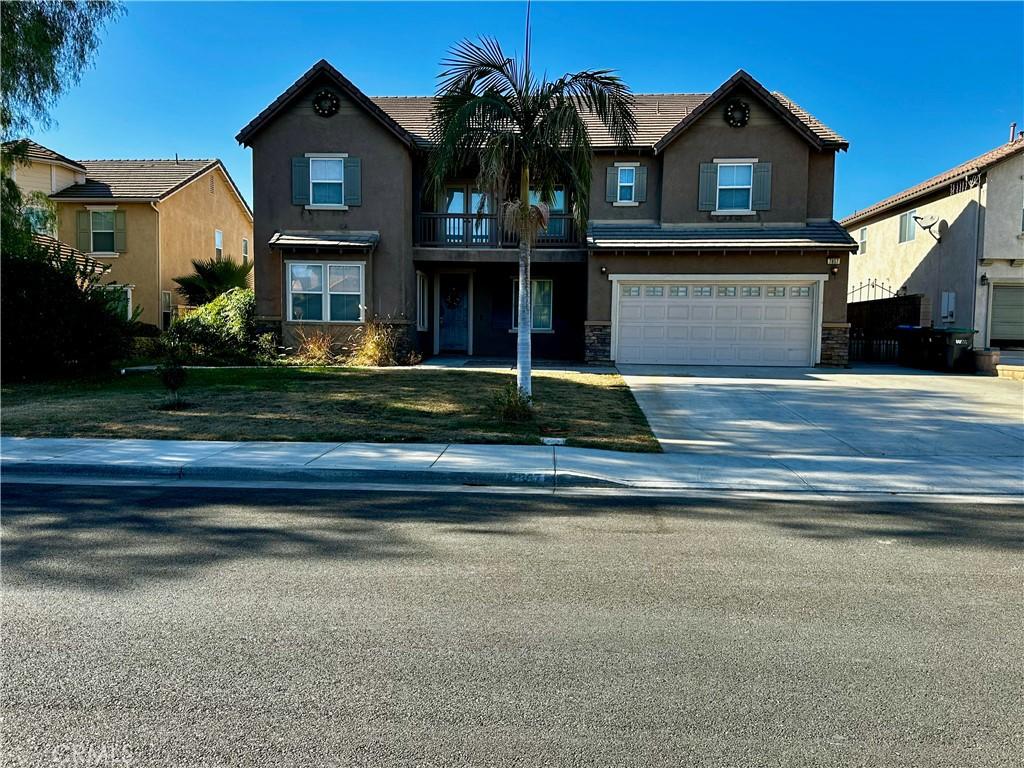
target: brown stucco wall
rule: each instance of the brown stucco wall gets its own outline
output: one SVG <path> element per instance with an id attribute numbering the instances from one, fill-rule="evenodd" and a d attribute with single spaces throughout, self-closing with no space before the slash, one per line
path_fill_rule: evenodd
<path id="1" fill-rule="evenodd" d="M 808 173 L 807 214 L 807 219 L 817 219 L 832 220 L 834 213 L 835 157 L 835 153 L 830 151 L 816 151 L 812 149 L 809 153 Z"/>
<path id="2" fill-rule="evenodd" d="M 838 273 L 833 276 L 827 258 L 838 254 L 812 253 L 808 254 L 747 255 L 696 254 L 688 255 L 595 254 L 590 258 L 588 268 L 588 292 L 587 321 L 610 321 L 612 296 L 609 274 L 826 274 L 830 277 L 825 283 L 822 322 L 845 322 L 849 256 L 842 253 Z M 606 274 L 601 273 L 602 266 L 606 268 Z"/>
<path id="3" fill-rule="evenodd" d="M 109 264 L 111 268 L 105 275 L 102 282 L 116 282 L 122 284 L 134 284 L 132 303 L 143 308 L 139 321 L 154 324 L 159 323 L 159 245 L 157 212 L 147 203 L 110 203 L 126 213 L 125 219 L 126 233 L 126 251 L 113 258 L 99 258 L 102 263 Z M 58 239 L 77 247 L 76 212 L 88 209 L 86 204 L 58 203 Z"/>
<path id="4" fill-rule="evenodd" d="M 250 241 L 250 259 L 253 253 L 253 227 L 247 212 L 235 194 L 223 172 L 216 168 L 157 204 L 160 214 L 160 290 L 173 292 L 172 303 L 179 304 L 184 301 L 175 290 L 177 286 L 172 279 L 192 273 L 192 259 L 209 259 L 215 256 L 215 230 L 220 229 L 224 236 L 224 257 L 240 263 L 242 259 L 242 238 Z"/>
<path id="5" fill-rule="evenodd" d="M 381 123 L 340 93 L 341 109 L 331 118 L 321 118 L 312 110 L 311 97 L 325 83 L 313 82 L 291 107 L 281 113 L 252 139 L 254 180 L 255 252 L 255 279 L 258 315 L 269 320 L 283 320 L 283 271 L 281 254 L 268 246 L 268 240 L 278 230 L 379 230 L 381 240 L 370 259 L 366 300 L 370 312 L 412 317 L 415 310 L 415 271 L 412 264 L 412 164 L 409 150 Z M 362 159 L 362 204 L 346 211 L 310 210 L 291 204 L 291 158 L 310 152 L 343 152 Z"/>
<path id="6" fill-rule="evenodd" d="M 590 220 L 595 221 L 656 221 L 660 218 L 661 200 L 661 157 L 650 154 L 635 154 L 601 153 L 594 156 L 592 164 L 592 183 L 590 199 Z M 617 162 L 638 162 L 648 170 L 646 201 L 635 206 L 617 206 L 606 201 L 606 172 L 608 167 L 612 166 Z"/>
<path id="7" fill-rule="evenodd" d="M 809 186 L 811 153 L 818 154 L 794 129 L 750 94 L 736 92 L 749 105 L 751 113 L 748 125 L 742 128 L 730 128 L 724 123 L 721 109 L 712 109 L 682 133 L 663 151 L 662 221 L 668 223 L 804 223 L 812 212 L 831 211 L 832 186 L 827 183 L 828 170 L 820 166 L 835 162 L 831 151 L 816 158 L 814 171 L 815 185 Z M 736 217 L 714 216 L 710 212 L 698 210 L 699 164 L 718 158 L 747 158 L 772 162 L 772 187 L 771 208 L 753 215 Z"/>

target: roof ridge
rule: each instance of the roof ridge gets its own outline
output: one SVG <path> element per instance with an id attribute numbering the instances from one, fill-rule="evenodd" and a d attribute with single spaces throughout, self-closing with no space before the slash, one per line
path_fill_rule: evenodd
<path id="1" fill-rule="evenodd" d="M 82 159 L 77 162 L 174 162 L 214 162 L 219 160 L 219 158 L 94 158 L 92 159 Z"/>

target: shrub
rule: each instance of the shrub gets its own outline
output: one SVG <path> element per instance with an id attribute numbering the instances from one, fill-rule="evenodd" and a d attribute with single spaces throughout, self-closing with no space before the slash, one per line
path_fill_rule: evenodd
<path id="1" fill-rule="evenodd" d="M 117 305 L 116 292 L 97 289 L 98 278 L 70 260 L 61 260 L 43 250 L 4 250 L 0 260 L 0 282 L 3 286 L 0 311 L 3 378 L 41 378 L 103 371 L 128 352 L 133 323 L 124 316 L 123 305 Z"/>
<path id="2" fill-rule="evenodd" d="M 166 362 L 157 369 L 157 374 L 163 385 L 171 395 L 174 401 L 178 402 L 178 391 L 185 383 L 187 379 L 187 371 L 181 363 L 175 357 L 170 357 Z"/>
<path id="3" fill-rule="evenodd" d="M 299 362 L 309 365 L 329 365 L 337 362 L 337 356 L 334 351 L 336 343 L 332 335 L 322 328 L 316 328 L 311 330 L 301 327 L 295 332 L 298 343 L 295 359 Z"/>
<path id="4" fill-rule="evenodd" d="M 495 396 L 493 402 L 493 407 L 499 420 L 506 423 L 511 422 L 526 422 L 533 419 L 534 413 L 532 397 L 523 393 L 515 382 L 507 382 Z"/>
<path id="5" fill-rule="evenodd" d="M 267 351 L 266 339 L 258 335 L 255 317 L 255 297 L 252 289 L 236 289 L 224 293 L 205 305 L 187 312 L 175 320 L 166 334 L 168 343 L 187 351 L 186 357 L 209 362 L 244 363 L 262 361 Z"/>
<path id="6" fill-rule="evenodd" d="M 405 323 L 397 323 L 390 315 L 378 315 L 369 319 L 353 334 L 352 343 L 354 348 L 348 360 L 350 364 L 364 366 L 386 366 L 413 365 L 419 362 L 421 356 L 411 347 Z"/>

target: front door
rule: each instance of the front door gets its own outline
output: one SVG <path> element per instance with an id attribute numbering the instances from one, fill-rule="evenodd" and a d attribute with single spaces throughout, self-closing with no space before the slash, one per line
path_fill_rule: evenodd
<path id="1" fill-rule="evenodd" d="M 440 274 L 439 279 L 439 300 L 438 304 L 439 322 L 439 352 L 469 352 L 468 342 L 469 338 L 469 274 Z"/>

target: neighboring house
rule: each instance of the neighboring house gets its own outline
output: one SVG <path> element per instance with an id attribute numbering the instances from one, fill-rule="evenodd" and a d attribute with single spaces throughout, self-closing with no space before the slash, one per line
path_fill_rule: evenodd
<path id="1" fill-rule="evenodd" d="M 848 142 L 785 97 L 768 91 L 742 70 L 711 94 L 646 94 L 635 97 L 639 130 L 632 145 L 619 148 L 592 119 L 593 183 L 588 232 L 577 232 L 571 214 L 575 202 L 557 195 L 549 225 L 533 251 L 532 286 L 534 352 L 537 357 L 644 363 L 787 365 L 847 364 L 847 272 L 852 240 L 833 219 L 834 157 Z M 294 343 L 298 327 L 318 323 L 343 340 L 371 314 L 407 323 L 422 352 L 513 356 L 515 347 L 516 242 L 501 228 L 502 199 L 489 200 L 475 185 L 472 170 L 448 182 L 439 200 L 425 194 L 423 181 L 430 144 L 432 97 L 367 97 L 330 64 L 321 60 L 240 131 L 236 139 L 253 150 L 257 309 L 263 321 L 280 324 L 286 343 Z"/>
<path id="2" fill-rule="evenodd" d="M 840 222 L 859 243 L 859 252 L 852 260 L 850 286 L 876 283 L 887 284 L 895 290 L 931 298 L 933 326 L 970 327 L 978 331 L 975 346 L 1024 347 L 1024 135 L 1012 136 L 1008 143 L 849 216 Z"/>
<path id="3" fill-rule="evenodd" d="M 192 259 L 224 258 L 240 262 L 249 261 L 252 238 L 252 213 L 220 160 L 80 160 L 86 177 L 50 195 L 58 208 L 58 238 L 110 267 L 107 277 L 132 287 L 132 304 L 141 308 L 140 321 L 167 328 L 180 301 L 173 278 L 192 273 Z"/>
<path id="4" fill-rule="evenodd" d="M 25 163 L 16 163 L 12 169 L 12 177 L 23 195 L 29 215 L 33 218 L 33 225 L 37 232 L 52 235 L 56 234 L 52 227 L 43 226 L 48 216 L 33 216 L 32 196 L 48 196 L 76 183 L 84 183 L 87 171 L 83 165 L 35 142 L 26 139 L 15 142 L 7 142 L 2 145 L 5 153 L 15 144 L 25 144 Z"/>

